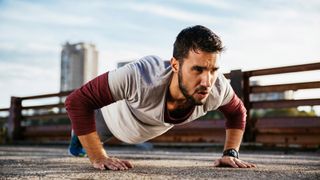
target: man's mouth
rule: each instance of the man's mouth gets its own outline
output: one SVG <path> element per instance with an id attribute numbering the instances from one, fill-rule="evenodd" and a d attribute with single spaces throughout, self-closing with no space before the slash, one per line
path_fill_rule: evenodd
<path id="1" fill-rule="evenodd" d="M 201 91 L 196 93 L 199 98 L 202 99 L 206 98 L 208 94 L 209 93 L 205 91 Z"/>
<path id="2" fill-rule="evenodd" d="M 207 95 L 209 93 L 206 91 L 202 91 L 200 92 L 196 92 L 199 94 L 203 95 Z"/>

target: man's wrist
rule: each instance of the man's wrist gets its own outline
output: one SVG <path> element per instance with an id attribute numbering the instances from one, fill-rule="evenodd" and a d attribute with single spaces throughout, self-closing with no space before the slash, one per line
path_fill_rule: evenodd
<path id="1" fill-rule="evenodd" d="M 233 157 L 238 159 L 239 157 L 239 153 L 236 149 L 230 148 L 232 149 L 227 149 L 223 151 L 223 156 L 228 156 Z"/>
<path id="2" fill-rule="evenodd" d="M 91 162 L 99 161 L 100 159 L 104 159 L 108 158 L 107 154 L 103 147 L 103 146 L 100 141 L 99 137 L 96 131 L 86 135 L 79 136 L 79 139 L 83 147 L 84 147 Z"/>

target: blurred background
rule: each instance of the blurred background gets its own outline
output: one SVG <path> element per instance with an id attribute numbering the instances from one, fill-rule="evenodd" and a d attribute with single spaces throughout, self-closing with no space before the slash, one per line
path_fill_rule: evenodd
<path id="1" fill-rule="evenodd" d="M 286 88 L 281 92 L 250 95 L 249 100 L 285 100 L 316 99 L 311 102 L 298 105 L 284 109 L 274 108 L 271 113 L 269 109 L 250 112 L 253 117 L 259 118 L 268 114 L 279 114 L 283 116 L 309 116 L 316 117 L 320 116 L 320 104 L 316 102 L 320 97 L 320 68 L 312 68 L 319 66 L 320 58 L 320 1 L 316 0 L 260 0 L 256 1 L 242 0 L 227 0 L 223 1 L 213 0 L 163 0 L 159 1 L 133 0 L 112 1 L 107 0 L 0 0 L 0 108 L 8 108 L 12 102 L 11 96 L 22 97 L 54 93 L 71 90 L 95 76 L 122 65 L 121 63 L 136 60 L 147 55 L 156 55 L 168 61 L 172 55 L 173 43 L 177 34 L 185 27 L 201 24 L 211 29 L 220 36 L 226 49 L 223 53 L 220 60 L 220 71 L 227 74 L 234 70 L 241 70 L 242 76 L 243 72 L 261 69 L 307 64 L 311 64 L 311 71 L 295 73 L 291 72 L 278 75 L 265 75 L 257 77 L 250 77 L 250 85 L 257 86 L 311 82 L 316 83 L 307 88 Z M 22 106 L 35 106 L 44 102 L 50 103 L 55 100 L 39 100 L 22 102 Z M 222 115 L 210 114 L 206 119 L 214 117 L 220 119 Z M 55 113 L 63 112 L 60 106 L 51 111 Z M 319 130 L 302 129 L 301 133 L 308 131 L 319 133 Z M 317 126 L 319 121 L 311 121 L 312 126 Z M 78 77 L 77 82 L 71 81 L 70 77 L 74 78 Z M 35 113 L 26 110 L 25 115 Z M 21 126 L 27 126 L 33 123 L 27 122 Z M 4 118 L 9 113 L 2 111 Z M 76 66 L 82 70 L 76 73 Z M 83 59 L 80 64 L 77 59 Z M 60 103 L 63 98 L 57 98 Z M 295 119 L 293 124 L 298 124 Z"/>

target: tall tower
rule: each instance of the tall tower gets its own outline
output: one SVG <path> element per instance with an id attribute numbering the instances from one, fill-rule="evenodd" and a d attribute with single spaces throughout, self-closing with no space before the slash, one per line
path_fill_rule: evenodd
<path id="1" fill-rule="evenodd" d="M 75 89 L 79 87 L 97 76 L 98 72 L 98 53 L 95 46 L 96 45 L 84 43 L 70 44 L 67 42 L 63 47 L 61 54 L 61 68 L 60 87 L 60 91 L 67 91 Z"/>

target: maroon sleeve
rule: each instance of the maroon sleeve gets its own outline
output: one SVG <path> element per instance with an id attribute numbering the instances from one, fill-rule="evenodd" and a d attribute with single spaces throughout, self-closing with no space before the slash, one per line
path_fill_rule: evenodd
<path id="1" fill-rule="evenodd" d="M 66 98 L 65 105 L 68 115 L 71 121 L 72 127 L 76 135 L 84 135 L 96 131 L 95 124 L 95 119 L 94 110 L 110 104 L 114 102 L 108 83 L 108 72 L 101 75 L 90 81 L 84 85 L 80 88 L 74 91 Z"/>
<path id="2" fill-rule="evenodd" d="M 229 103 L 218 108 L 223 113 L 227 120 L 226 121 L 226 129 L 240 129 L 244 130 L 246 122 L 246 108 L 245 108 L 243 103 L 242 102 L 237 96 L 235 93 L 234 95 Z"/>

